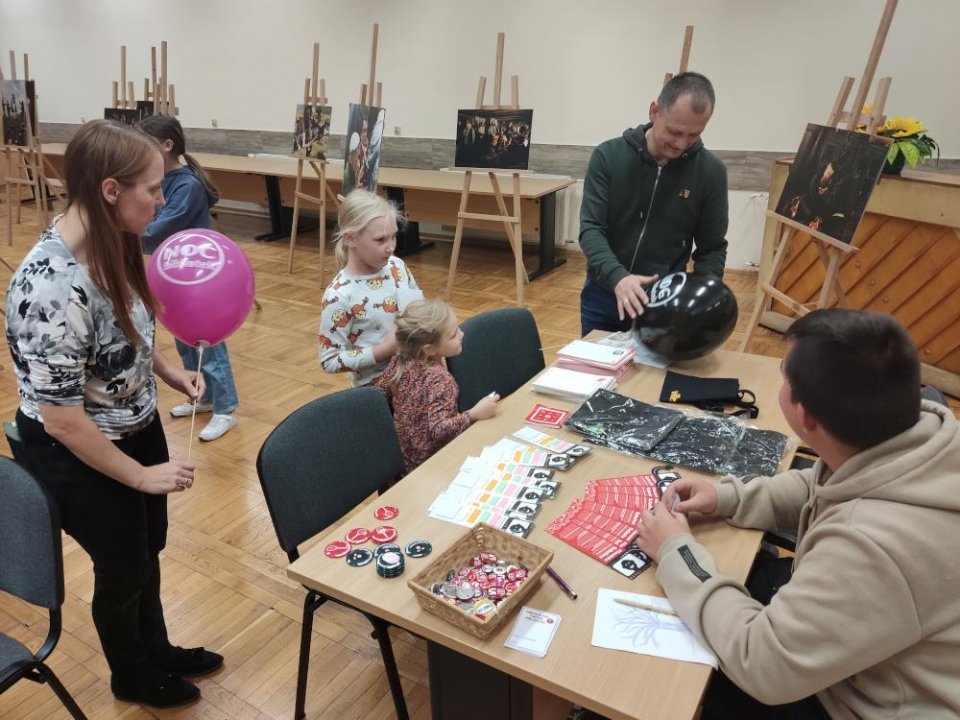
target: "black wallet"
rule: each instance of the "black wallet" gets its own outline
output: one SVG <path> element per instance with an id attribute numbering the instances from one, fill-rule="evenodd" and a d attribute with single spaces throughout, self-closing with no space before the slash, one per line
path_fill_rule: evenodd
<path id="1" fill-rule="evenodd" d="M 741 409 L 732 414 L 747 415 L 751 418 L 756 418 L 759 412 L 754 393 L 749 390 L 740 388 L 739 380 L 735 378 L 704 378 L 667 371 L 659 398 L 661 402 L 690 404 L 700 409 L 715 412 L 725 412 L 726 406 L 733 405 Z"/>

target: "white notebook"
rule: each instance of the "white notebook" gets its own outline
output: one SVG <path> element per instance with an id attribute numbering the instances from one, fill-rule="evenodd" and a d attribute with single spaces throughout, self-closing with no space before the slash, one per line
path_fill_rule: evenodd
<path id="1" fill-rule="evenodd" d="M 578 402 L 590 397 L 596 390 L 602 389 L 612 390 L 616 388 L 616 379 L 608 375 L 600 375 L 587 373 L 555 367 L 551 367 L 546 370 L 533 382 L 532 387 L 536 392 L 548 394 Z"/>
<path id="2" fill-rule="evenodd" d="M 580 340 L 575 340 L 557 352 L 559 357 L 604 368 L 613 369 L 618 368 L 631 360 L 634 354 L 633 350 L 628 348 L 611 346 Z"/>

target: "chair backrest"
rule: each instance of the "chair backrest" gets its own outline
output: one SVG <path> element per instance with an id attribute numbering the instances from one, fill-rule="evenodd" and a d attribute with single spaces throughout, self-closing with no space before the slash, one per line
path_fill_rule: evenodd
<path id="1" fill-rule="evenodd" d="M 461 411 L 467 411 L 486 395 L 495 391 L 502 397 L 511 394 L 546 367 L 534 316 L 526 308 L 508 308 L 483 313 L 469 319 L 460 325 L 464 333 L 462 354 L 447 359 L 448 368 L 460 387 L 458 404 Z"/>
<path id="2" fill-rule="evenodd" d="M 0 589 L 35 605 L 56 611 L 64 601 L 61 536 L 59 515 L 55 500 L 34 476 L 15 461 L 0 455 Z"/>
<path id="3" fill-rule="evenodd" d="M 373 387 L 358 387 L 316 399 L 295 411 L 281 422 L 266 439 L 257 457 L 257 471 L 280 545 L 292 561 L 298 556 L 297 546 L 339 519 L 373 493 L 391 483 L 402 472 L 402 456 L 389 407 L 383 394 Z"/>

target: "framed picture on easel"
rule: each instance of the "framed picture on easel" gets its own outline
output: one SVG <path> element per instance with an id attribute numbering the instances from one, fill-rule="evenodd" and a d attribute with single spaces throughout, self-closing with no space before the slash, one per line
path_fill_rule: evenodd
<path id="1" fill-rule="evenodd" d="M 889 140 L 875 135 L 813 124 L 808 124 L 775 212 L 780 215 L 844 243 L 851 242 L 884 165 L 889 147 Z"/>
<path id="2" fill-rule="evenodd" d="M 513 110 L 467 109 L 458 111 L 455 162 L 456 167 L 495 169 L 528 170 L 533 110 Z"/>
<path id="3" fill-rule="evenodd" d="M 376 190 L 380 158 L 380 153 L 386 110 L 380 107 L 351 103 L 349 109 L 344 158 L 343 195 L 348 194 L 353 188 L 361 188 L 372 191 Z"/>
<path id="4" fill-rule="evenodd" d="M 328 141 L 331 118 L 331 106 L 309 103 L 297 105 L 295 118 L 293 156 L 320 159 L 326 159 Z"/>
<path id="5" fill-rule="evenodd" d="M 23 80 L 1 80 L 0 85 L 0 93 L 2 93 L 2 112 L 3 144 L 21 147 L 28 146 L 28 129 L 27 125 L 32 114 L 30 101 L 27 88 L 28 82 Z"/>

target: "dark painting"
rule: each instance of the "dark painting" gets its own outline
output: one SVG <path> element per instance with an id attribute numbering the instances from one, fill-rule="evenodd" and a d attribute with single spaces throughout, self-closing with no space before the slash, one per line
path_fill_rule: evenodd
<path id="1" fill-rule="evenodd" d="M 532 122 L 532 110 L 458 110 L 455 167 L 524 170 L 528 169 Z"/>
<path id="2" fill-rule="evenodd" d="M 864 133 L 808 124 L 783 191 L 777 204 L 776 213 L 842 242 L 850 244 L 885 161 L 891 140 Z"/>

